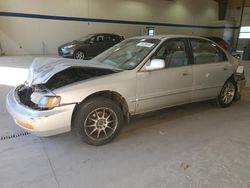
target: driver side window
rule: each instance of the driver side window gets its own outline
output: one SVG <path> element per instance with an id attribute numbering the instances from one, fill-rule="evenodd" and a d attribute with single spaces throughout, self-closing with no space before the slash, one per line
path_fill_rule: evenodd
<path id="1" fill-rule="evenodd" d="M 95 42 L 95 38 L 97 37 L 92 37 L 89 41 L 89 43 L 94 43 Z"/>
<path id="2" fill-rule="evenodd" d="M 185 47 L 185 42 L 182 40 L 179 39 L 175 40 L 170 40 L 165 42 L 156 53 L 153 58 L 154 59 L 163 59 L 165 62 L 166 67 L 176 67 L 188 65 L 188 58 L 187 53 Z"/>
<path id="3" fill-rule="evenodd" d="M 97 35 L 95 41 L 97 43 L 104 42 L 104 35 Z"/>
<path id="4" fill-rule="evenodd" d="M 96 36 L 95 36 L 90 39 L 90 43 L 97 43 L 104 42 L 104 35 L 98 35 Z"/>

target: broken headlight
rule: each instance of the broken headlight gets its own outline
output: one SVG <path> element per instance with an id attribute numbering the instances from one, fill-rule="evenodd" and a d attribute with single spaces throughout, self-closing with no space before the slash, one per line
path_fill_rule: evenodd
<path id="1" fill-rule="evenodd" d="M 51 92 L 47 90 L 43 90 L 39 91 L 40 90 L 33 92 L 31 96 L 31 101 L 36 104 L 40 108 L 50 109 L 59 106 L 61 101 L 61 97 L 59 96 L 57 96 Z"/>
<path id="2" fill-rule="evenodd" d="M 56 107 L 60 105 L 61 97 L 57 96 L 45 96 L 41 98 L 38 104 L 39 107 L 44 108 L 50 108 L 48 109 Z"/>

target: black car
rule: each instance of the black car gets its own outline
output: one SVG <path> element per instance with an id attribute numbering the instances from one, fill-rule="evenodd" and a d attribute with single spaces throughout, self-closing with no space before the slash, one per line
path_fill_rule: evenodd
<path id="1" fill-rule="evenodd" d="M 125 37 L 114 34 L 104 33 L 100 33 L 96 34 L 90 34 L 83 37 L 79 39 L 62 45 L 58 47 L 58 52 L 60 56 L 78 59 L 90 59 L 94 57 L 123 40 L 125 39 L 123 38 Z"/>

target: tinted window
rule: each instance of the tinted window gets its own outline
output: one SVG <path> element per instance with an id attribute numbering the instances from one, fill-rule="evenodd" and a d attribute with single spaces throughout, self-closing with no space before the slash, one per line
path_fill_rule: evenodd
<path id="1" fill-rule="evenodd" d="M 105 37 L 105 41 L 110 42 L 118 42 L 119 40 L 118 36 L 114 35 L 106 35 Z"/>
<path id="2" fill-rule="evenodd" d="M 185 46 L 185 42 L 182 40 L 180 39 L 176 39 L 178 40 L 170 40 L 165 42 L 156 53 L 154 57 L 152 58 L 157 59 L 164 59 L 166 64 L 166 67 L 173 67 L 184 66 L 188 64 L 188 58 Z"/>
<path id="3" fill-rule="evenodd" d="M 120 37 L 116 35 L 107 35 L 106 37 L 106 41 L 109 42 L 119 42 L 120 41 Z"/>
<path id="4" fill-rule="evenodd" d="M 96 36 L 93 37 L 89 39 L 90 43 L 94 43 L 96 39 Z"/>
<path id="5" fill-rule="evenodd" d="M 106 35 L 105 38 L 105 42 L 112 42 L 112 38 L 111 37 L 113 36 L 109 35 Z"/>
<path id="6" fill-rule="evenodd" d="M 209 39 L 217 43 L 220 43 L 218 42 L 222 41 L 222 39 L 218 37 L 206 37 Z"/>
<path id="7" fill-rule="evenodd" d="M 193 48 L 194 63 L 197 64 L 213 63 L 227 61 L 227 58 L 224 52 L 217 46 L 213 43 L 209 41 L 196 39 L 192 39 L 191 42 L 192 50 Z"/>
<path id="8" fill-rule="evenodd" d="M 96 43 L 103 42 L 104 42 L 104 35 L 98 35 L 95 37 L 95 41 Z"/>
<path id="9" fill-rule="evenodd" d="M 75 41 L 85 41 L 90 40 L 93 36 L 93 34 L 88 34 L 90 35 L 85 35 L 85 36 L 78 39 Z"/>

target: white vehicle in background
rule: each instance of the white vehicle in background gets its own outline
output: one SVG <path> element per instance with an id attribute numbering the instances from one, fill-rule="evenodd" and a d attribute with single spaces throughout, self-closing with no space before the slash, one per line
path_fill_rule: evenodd
<path id="1" fill-rule="evenodd" d="M 31 66 L 28 78 L 25 83 L 10 91 L 7 97 L 7 109 L 18 125 L 33 134 L 40 136 L 49 136 L 69 131 L 74 129 L 81 138 L 90 145 L 101 145 L 109 142 L 116 137 L 124 123 L 131 116 L 168 107 L 215 98 L 221 107 L 229 107 L 246 83 L 243 66 L 239 66 L 238 60 L 232 57 L 224 50 L 212 41 L 200 37 L 172 35 L 164 36 L 142 37 L 130 38 L 114 46 L 90 61 L 84 61 L 55 58 L 48 58 L 36 59 Z"/>

